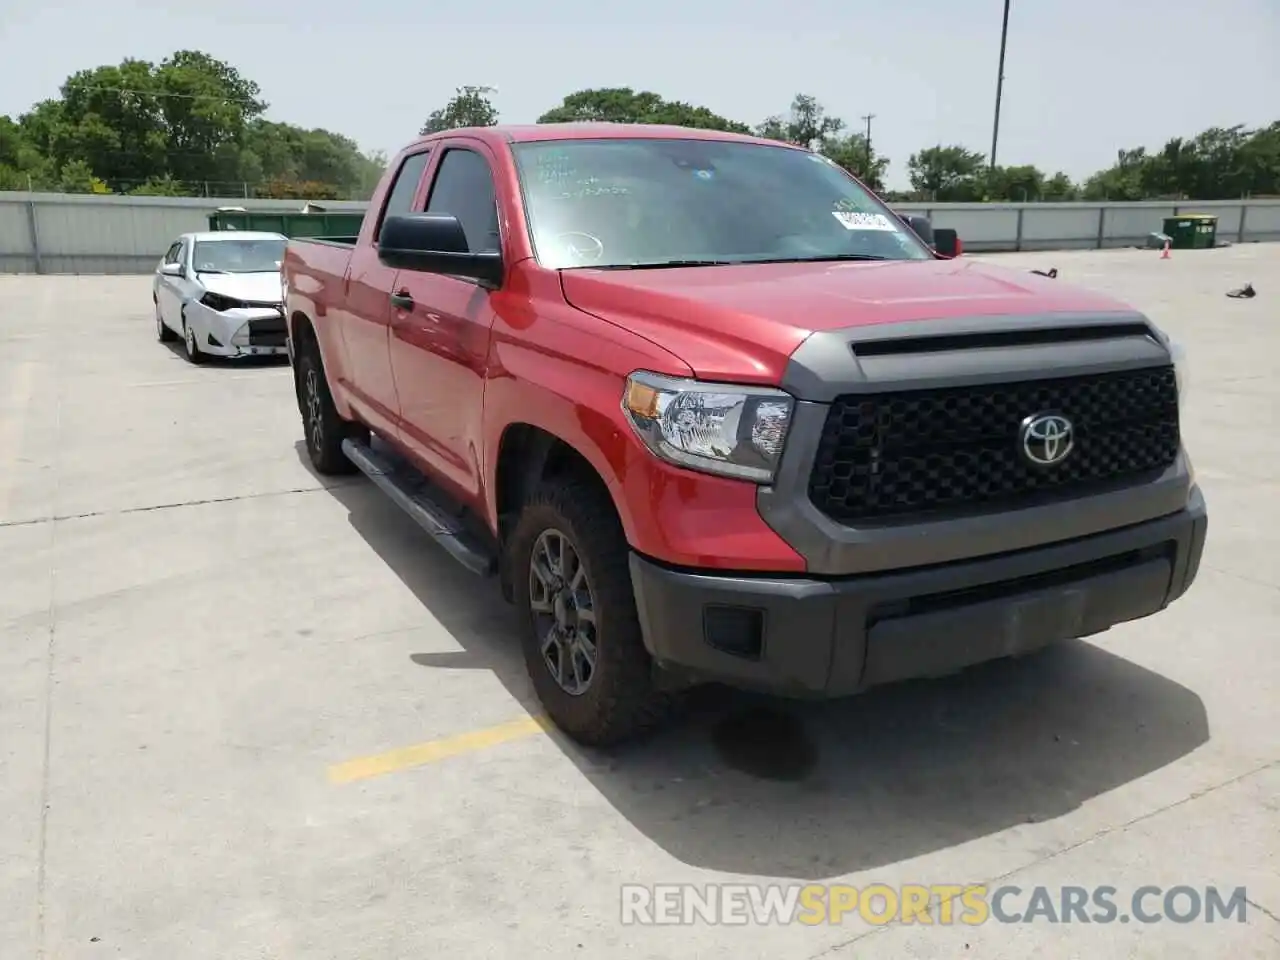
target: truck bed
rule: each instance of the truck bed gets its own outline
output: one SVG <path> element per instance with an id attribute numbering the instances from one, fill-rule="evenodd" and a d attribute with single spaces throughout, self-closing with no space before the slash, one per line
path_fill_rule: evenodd
<path id="1" fill-rule="evenodd" d="M 327 237 L 323 238 L 292 238 L 288 240 L 281 269 L 290 289 L 299 290 L 298 279 L 307 276 L 315 280 L 340 279 L 345 276 L 356 242 L 355 237 Z M 314 286 L 304 283 L 301 289 L 314 293 Z"/>

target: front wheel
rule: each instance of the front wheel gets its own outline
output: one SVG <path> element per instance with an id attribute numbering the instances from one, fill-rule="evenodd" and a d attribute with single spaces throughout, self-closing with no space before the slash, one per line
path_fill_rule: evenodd
<path id="1" fill-rule="evenodd" d="M 208 356 L 200 350 L 195 333 L 184 314 L 183 319 L 183 330 L 184 350 L 186 358 L 191 364 L 198 365 L 205 363 Z"/>
<path id="2" fill-rule="evenodd" d="M 535 691 L 551 719 L 574 740 L 587 745 L 606 746 L 635 737 L 661 722 L 672 703 L 672 695 L 654 686 L 652 662 L 643 643 L 628 566 L 629 550 L 611 501 L 597 486 L 569 476 L 544 483 L 529 498 L 511 535 L 510 556 L 516 603 L 521 612 L 524 656 Z"/>

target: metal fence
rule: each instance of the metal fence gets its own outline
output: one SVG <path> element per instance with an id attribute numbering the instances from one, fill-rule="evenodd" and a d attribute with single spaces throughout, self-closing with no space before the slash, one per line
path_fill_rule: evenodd
<path id="1" fill-rule="evenodd" d="M 0 273 L 89 274 L 134 274 L 151 272 L 167 248 L 179 234 L 209 229 L 208 215 L 220 206 L 236 206 L 251 210 L 302 210 L 303 201 L 112 196 L 0 192 Z M 363 210 L 367 204 L 360 201 L 322 201 L 328 211 Z"/>
<path id="2" fill-rule="evenodd" d="M 208 214 L 218 206 L 239 206 L 249 209 L 301 209 L 302 201 L 106 196 L 0 192 L 0 273 L 125 274 L 150 272 L 173 238 L 184 232 L 207 229 Z M 1194 202 L 971 204 L 899 204 L 896 209 L 930 215 L 935 226 L 955 228 L 969 251 L 1054 250 L 1132 246 L 1143 244 L 1148 234 L 1161 229 L 1164 217 L 1194 212 L 1217 215 L 1220 242 L 1280 241 L 1280 200 Z M 327 210 L 363 210 L 366 204 L 358 201 L 325 201 Z"/>

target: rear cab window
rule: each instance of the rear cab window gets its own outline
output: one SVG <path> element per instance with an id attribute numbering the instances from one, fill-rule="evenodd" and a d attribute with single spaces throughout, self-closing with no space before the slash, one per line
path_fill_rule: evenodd
<path id="1" fill-rule="evenodd" d="M 371 241 L 376 245 L 380 236 L 383 223 L 387 217 L 405 214 L 412 212 L 413 202 L 431 156 L 430 148 L 405 156 L 398 170 L 391 188 L 388 192 Z"/>

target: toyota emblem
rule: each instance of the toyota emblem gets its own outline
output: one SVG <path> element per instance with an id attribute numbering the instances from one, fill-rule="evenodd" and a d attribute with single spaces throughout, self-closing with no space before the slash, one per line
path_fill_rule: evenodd
<path id="1" fill-rule="evenodd" d="M 1022 423 L 1019 430 L 1019 442 L 1022 453 L 1028 462 L 1037 467 L 1054 466 L 1064 461 L 1074 448 L 1074 427 L 1070 420 L 1060 414 L 1042 413 L 1027 417 Z"/>

